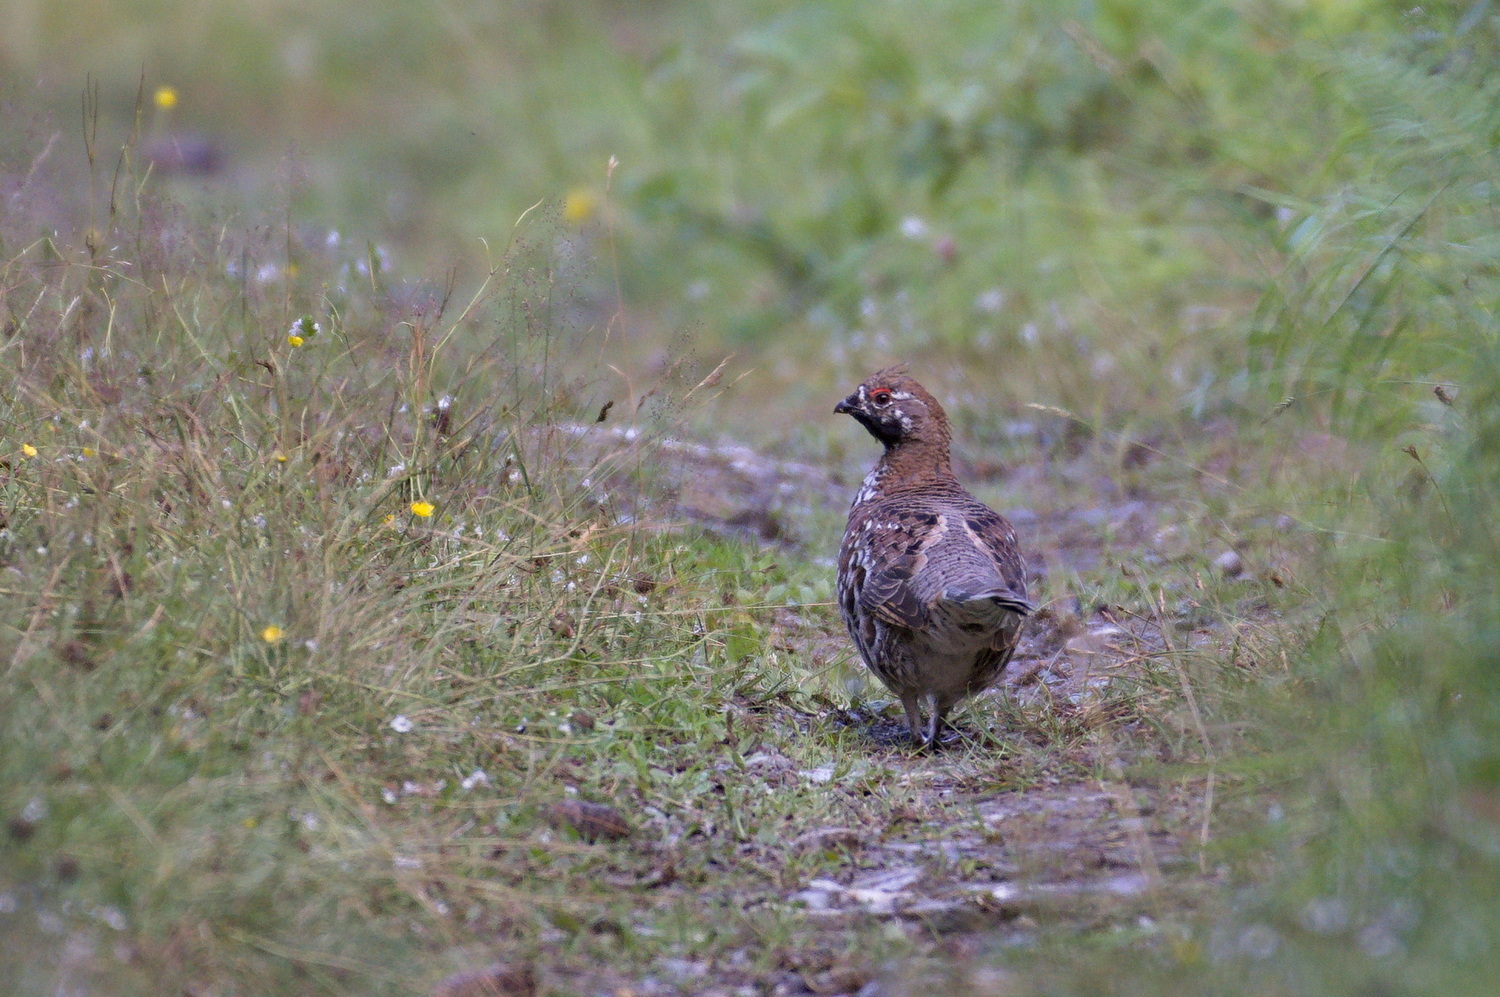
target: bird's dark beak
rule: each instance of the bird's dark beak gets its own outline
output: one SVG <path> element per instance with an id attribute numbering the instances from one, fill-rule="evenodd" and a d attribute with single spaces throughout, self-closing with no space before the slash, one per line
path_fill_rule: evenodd
<path id="1" fill-rule="evenodd" d="M 834 409 L 834 414 L 851 414 L 856 411 L 858 400 L 857 395 L 852 395 L 847 398 L 837 403 Z"/>

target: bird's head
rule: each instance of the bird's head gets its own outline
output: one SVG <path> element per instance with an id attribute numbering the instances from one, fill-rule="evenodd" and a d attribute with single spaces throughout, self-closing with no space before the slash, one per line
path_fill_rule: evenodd
<path id="1" fill-rule="evenodd" d="M 948 421 L 943 408 L 929 392 L 907 374 L 904 366 L 893 366 L 882 369 L 869 377 L 835 406 L 834 412 L 851 415 L 888 449 L 906 443 L 921 441 L 938 445 L 946 452 L 949 439 Z"/>

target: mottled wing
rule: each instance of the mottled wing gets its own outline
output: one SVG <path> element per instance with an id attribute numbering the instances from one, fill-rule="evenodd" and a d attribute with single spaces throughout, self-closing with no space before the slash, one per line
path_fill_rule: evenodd
<path id="1" fill-rule="evenodd" d="M 856 596 L 864 610 L 888 624 L 912 630 L 922 629 L 928 624 L 928 612 L 911 581 L 927 563 L 926 549 L 934 542 L 938 517 L 929 513 L 877 507 L 855 527 L 863 553 L 862 564 L 864 571 Z"/>
<path id="2" fill-rule="evenodd" d="M 1020 553 L 1014 529 L 1007 519 L 977 501 L 963 511 L 963 519 L 966 530 L 975 544 L 992 562 L 1000 577 L 1014 593 L 1024 599 L 1025 595 L 1025 565 Z"/>

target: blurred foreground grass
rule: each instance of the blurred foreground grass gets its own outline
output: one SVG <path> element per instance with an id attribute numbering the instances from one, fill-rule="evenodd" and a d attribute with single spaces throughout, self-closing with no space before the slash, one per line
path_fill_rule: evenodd
<path id="1" fill-rule="evenodd" d="M 702 346 L 762 357 L 796 395 L 807 371 L 859 370 L 896 353 L 929 346 L 983 371 L 986 393 L 1058 404 L 1092 418 L 1153 418 L 1187 405 L 1195 417 L 1246 401 L 1244 370 L 1220 345 L 1235 316 L 1252 307 L 1281 248 L 1282 224 L 1338 181 L 1325 141 L 1361 127 L 1320 60 L 1329 39 L 1442 31 L 1438 14 L 1402 16 L 1381 6 L 1334 2 L 951 4 L 935 19 L 898 2 L 675 4 L 441 2 L 416 9 L 343 4 L 121 5 L 23 0 L 0 11 L 0 51 L 22 107 L 49 113 L 3 142 L 8 170 L 68 172 L 77 161 L 77 94 L 87 73 L 98 83 L 105 146 L 138 126 L 142 151 L 177 198 L 250 222 L 286 208 L 300 225 L 383 242 L 419 270 L 454 265 L 476 280 L 477 239 L 503 246 L 515 219 L 538 201 L 561 210 L 598 268 L 584 276 L 589 323 L 615 322 L 639 357 L 680 351 L 683 328 Z M 175 105 L 136 107 L 142 84 L 175 88 Z M 83 227 L 76 200 L 51 213 L 67 226 Z M 176 167 L 194 151 L 209 157 L 201 174 Z M 618 287 L 627 307 L 613 316 Z"/>
<path id="2" fill-rule="evenodd" d="M 642 530 L 629 513 L 662 482 L 652 440 L 686 421 L 785 442 L 838 469 L 853 460 L 827 432 L 797 424 L 874 358 L 915 353 L 955 387 L 966 437 L 1010 462 L 1086 448 L 1123 479 L 1132 440 L 1171 452 L 1154 473 L 1235 525 L 1251 510 L 1300 524 L 1286 676 L 1194 671 L 1238 799 L 1219 859 L 1230 876 L 1219 902 L 1139 932 L 1044 932 L 1034 949 L 945 960 L 954 992 L 1132 993 L 1483 992 L 1495 973 L 1500 750 L 1496 743 L 1497 329 L 1495 14 L 1482 2 L 1451 10 L 1263 3 L 958 6 L 942 20 L 902 5 L 434 5 L 424 15 L 332 5 L 124 11 L 115 5 L 18 3 L 0 12 L 5 65 L 55 117 L 8 131 L 0 234 L 6 390 L 0 398 L 0 630 L 5 971 L 23 993 L 68 986 L 212 993 L 407 993 L 495 948 L 563 966 L 614 964 L 622 987 L 659 962 L 757 950 L 743 973 L 767 979 L 796 951 L 796 919 L 738 910 L 728 880 L 792 889 L 839 859 L 778 849 L 780 829 L 853 818 L 807 785 L 767 793 L 734 765 L 767 738 L 810 767 L 831 752 L 870 820 L 908 805 L 893 777 L 847 738 L 734 728 L 738 718 L 837 696 L 833 669 L 756 605 L 826 600 L 829 569 L 805 555 L 690 532 Z M 207 131 L 228 164 L 209 179 L 150 175 L 138 156 L 106 196 L 145 63 L 148 92 L 136 151 L 171 130 Z M 613 852 L 548 827 L 549 805 L 569 796 L 623 802 L 674 846 Z M 88 198 L 72 114 L 84 69 L 100 77 L 101 149 Z M 694 387 L 728 342 L 764 369 L 722 400 Z M 854 963 L 896 967 L 918 944 L 867 925 L 847 938 Z M 1080 583 L 1119 598 L 1145 598 L 1106 565 Z M 1256 451 L 1208 467 L 1225 428 Z M 1234 481 L 1232 508 L 1202 487 L 1213 475 Z M 475 235 L 451 281 L 435 263 Z M 157 81 L 179 88 L 175 109 L 148 102 Z M 544 197 L 554 220 L 513 221 Z M 52 59 L 83 22 L 94 39 Z"/>

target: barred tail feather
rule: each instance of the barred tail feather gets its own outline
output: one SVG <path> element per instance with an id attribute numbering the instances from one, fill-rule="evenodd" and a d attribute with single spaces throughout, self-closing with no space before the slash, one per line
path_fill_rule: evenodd
<path id="1" fill-rule="evenodd" d="M 1022 595 L 1007 587 L 997 586 L 976 591 L 967 591 L 951 589 L 944 593 L 944 599 L 951 602 L 966 603 L 982 601 L 990 601 L 1002 608 L 1023 616 L 1031 615 L 1035 610 L 1035 606 Z"/>

